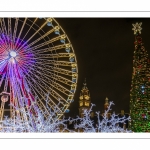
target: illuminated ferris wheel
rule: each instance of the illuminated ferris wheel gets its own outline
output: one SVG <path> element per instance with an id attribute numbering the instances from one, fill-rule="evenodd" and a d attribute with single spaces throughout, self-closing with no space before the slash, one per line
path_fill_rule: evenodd
<path id="1" fill-rule="evenodd" d="M 58 115 L 61 116 L 70 110 L 68 108 L 73 99 L 76 88 L 78 74 L 76 57 L 72 46 L 67 36 L 64 31 L 55 19 L 51 18 L 0 18 L 0 93 L 1 97 L 0 114 L 0 119 L 2 120 L 4 116 L 5 111 L 9 111 L 10 117 L 16 110 L 10 106 L 8 108 L 7 105 L 12 104 L 17 108 L 21 108 L 24 102 L 28 108 L 31 104 L 36 99 L 37 105 L 43 113 L 46 109 L 45 104 L 46 94 L 48 94 L 49 103 L 48 103 L 51 108 L 58 107 L 59 111 Z M 58 105 L 59 102 L 61 102 L 59 106 Z"/>

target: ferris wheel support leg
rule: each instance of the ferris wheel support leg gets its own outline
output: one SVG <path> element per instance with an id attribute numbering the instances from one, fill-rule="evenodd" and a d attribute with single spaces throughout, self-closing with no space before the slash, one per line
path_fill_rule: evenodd
<path id="1" fill-rule="evenodd" d="M 4 108 L 5 102 L 2 102 L 1 105 L 1 112 L 0 117 L 0 121 L 2 121 L 4 113 Z"/>

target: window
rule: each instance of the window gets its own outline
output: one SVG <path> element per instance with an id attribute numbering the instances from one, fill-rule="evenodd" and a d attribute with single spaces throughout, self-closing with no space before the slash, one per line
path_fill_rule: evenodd
<path id="1" fill-rule="evenodd" d="M 89 102 L 85 102 L 85 106 L 89 106 Z"/>

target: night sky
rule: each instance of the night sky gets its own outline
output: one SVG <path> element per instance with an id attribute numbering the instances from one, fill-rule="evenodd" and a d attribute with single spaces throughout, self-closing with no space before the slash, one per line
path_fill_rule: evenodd
<path id="1" fill-rule="evenodd" d="M 132 66 L 134 46 L 134 33 L 132 29 L 132 23 L 142 22 L 142 37 L 145 48 L 148 52 L 150 57 L 150 19 L 148 18 L 100 18 L 55 18 L 65 31 L 69 38 L 73 46 L 76 55 L 78 67 L 78 80 L 77 89 L 75 94 L 74 101 L 69 108 L 71 112 L 66 115 L 73 116 L 78 115 L 79 102 L 79 98 L 80 92 L 82 88 L 85 77 L 87 81 L 87 86 L 90 92 L 91 96 L 91 102 L 96 105 L 93 110 L 96 111 L 102 111 L 104 107 L 104 104 L 106 96 L 109 98 L 109 101 L 113 101 L 115 104 L 111 109 L 117 113 L 123 109 L 127 113 L 129 113 L 130 89 L 132 73 Z"/>

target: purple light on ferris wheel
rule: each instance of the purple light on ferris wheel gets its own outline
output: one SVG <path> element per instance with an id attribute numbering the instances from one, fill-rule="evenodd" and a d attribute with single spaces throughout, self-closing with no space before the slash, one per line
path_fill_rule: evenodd
<path id="1" fill-rule="evenodd" d="M 13 93 L 12 95 L 19 98 L 19 97 L 23 96 L 27 98 L 29 97 L 29 95 L 26 88 L 25 88 L 24 84 L 27 84 L 25 79 L 23 83 L 23 79 L 26 75 L 30 69 L 30 67 L 34 64 L 35 60 L 33 59 L 34 57 L 34 53 L 33 55 L 31 51 L 26 51 L 28 50 L 24 47 L 28 47 L 26 43 L 18 38 L 15 40 L 11 40 L 14 39 L 10 36 L 8 36 L 3 34 L 1 35 L 0 36 L 0 75 L 1 75 L 5 74 L 5 78 L 7 78 L 8 82 L 8 83 L 6 82 L 5 83 L 6 85 L 4 86 L 8 86 L 8 84 L 9 83 L 9 86 L 13 89 Z M 21 45 L 25 45 L 23 46 Z M 6 89 L 7 91 L 7 88 Z"/>

